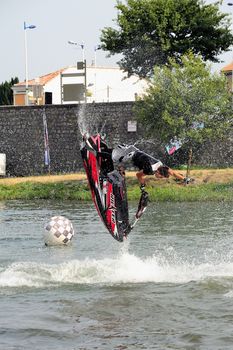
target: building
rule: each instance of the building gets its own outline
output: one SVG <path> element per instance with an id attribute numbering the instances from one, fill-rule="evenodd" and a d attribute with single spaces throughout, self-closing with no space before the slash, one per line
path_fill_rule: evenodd
<path id="1" fill-rule="evenodd" d="M 144 79 L 140 79 L 136 76 L 127 77 L 127 74 L 117 67 L 105 67 L 87 66 L 82 62 L 78 62 L 77 67 L 71 66 L 28 81 L 28 104 L 32 105 L 77 103 L 88 102 L 86 103 L 99 102 L 110 102 L 133 101 L 139 96 L 143 95 L 144 91 L 148 86 L 148 81 Z M 21 82 L 13 86 L 14 105 L 26 105 L 26 82 Z"/>
<path id="2" fill-rule="evenodd" d="M 231 62 L 231 63 L 222 68 L 221 70 L 225 75 L 227 79 L 229 88 L 229 91 L 230 89 L 233 93 L 233 62 Z"/>

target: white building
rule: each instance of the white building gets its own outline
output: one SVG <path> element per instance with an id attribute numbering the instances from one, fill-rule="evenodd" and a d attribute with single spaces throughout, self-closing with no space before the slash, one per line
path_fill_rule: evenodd
<path id="1" fill-rule="evenodd" d="M 41 104 L 54 104 L 77 103 L 88 102 L 86 103 L 100 102 L 134 101 L 137 97 L 142 95 L 148 86 L 148 82 L 144 79 L 140 79 L 136 76 L 132 76 L 127 79 L 127 74 L 117 67 L 98 67 L 92 66 L 82 67 L 83 63 L 79 62 L 82 66 L 74 67 L 68 67 L 28 81 L 28 105 Z M 21 82 L 13 86 L 14 101 L 14 105 L 26 105 L 26 86 L 25 82 Z"/>

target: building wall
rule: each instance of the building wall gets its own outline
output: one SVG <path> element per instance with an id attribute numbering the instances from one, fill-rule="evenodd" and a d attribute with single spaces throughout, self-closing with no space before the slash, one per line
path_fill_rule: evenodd
<path id="1" fill-rule="evenodd" d="M 98 103 L 108 102 L 135 101 L 135 97 L 138 95 L 142 95 L 145 89 L 148 85 L 146 80 L 141 80 L 135 76 L 128 78 L 126 74 L 118 68 L 106 67 L 100 67 L 88 66 L 86 79 L 87 81 L 87 89 L 90 95 L 87 99 L 87 102 L 100 102 Z M 53 91 L 53 104 L 61 103 L 60 76 L 55 78 L 44 87 L 44 91 Z M 64 77 L 62 79 L 62 84 L 84 84 L 84 76 L 72 77 Z M 63 71 L 63 75 L 68 74 L 84 72 L 76 69 L 76 67 L 70 67 Z M 68 102 L 63 102 L 64 104 L 77 103 L 77 101 L 70 101 Z"/>
<path id="2" fill-rule="evenodd" d="M 18 95 L 14 95 L 14 105 L 17 106 L 21 106 L 25 105 L 25 94 L 16 94 Z"/>
<path id="3" fill-rule="evenodd" d="M 142 95 L 148 85 L 145 80 L 140 80 L 138 77 L 134 76 L 127 78 L 127 74 L 118 68 L 112 68 L 90 67 L 87 71 L 87 84 L 93 84 L 87 89 L 93 94 L 89 99 L 90 102 L 94 101 L 97 102 L 110 102 L 131 101 L 135 101 L 135 95 Z"/>
<path id="4" fill-rule="evenodd" d="M 52 92 L 52 103 L 55 104 L 60 104 L 61 102 L 61 90 L 60 75 L 58 75 L 47 83 L 44 87 L 44 92 Z"/>
<path id="5" fill-rule="evenodd" d="M 85 105 L 58 105 L 18 107 L 11 106 L 5 107 L 0 107 L 0 153 L 6 153 L 6 170 L 8 176 L 23 176 L 44 174 L 48 172 L 48 168 L 44 164 L 43 114 L 45 113 L 47 120 L 51 162 L 51 173 L 70 173 L 79 171 L 83 169 L 80 153 L 81 133 L 86 132 L 93 133 L 100 132 L 107 135 L 106 140 L 110 147 L 120 143 L 127 143 L 129 144 L 137 142 L 138 147 L 166 162 L 164 147 L 160 147 L 156 140 L 152 142 L 148 142 L 143 132 L 143 126 L 137 123 L 137 131 L 128 131 L 128 125 L 136 120 L 133 111 L 134 102 L 117 102 L 113 103 L 93 103 Z M 199 154 L 195 157 L 196 164 L 201 164 L 204 166 L 227 166 L 232 167 L 233 163 L 233 139 L 228 142 L 215 145 L 205 145 Z"/>
<path id="6" fill-rule="evenodd" d="M 86 73 L 87 102 L 110 102 L 135 101 L 136 97 L 143 94 L 148 85 L 147 80 L 143 79 L 140 80 L 137 76 L 132 76 L 127 79 L 127 74 L 117 67 L 103 67 L 87 66 Z M 38 78 L 30 82 L 29 89 L 35 92 L 28 101 L 30 105 L 42 104 L 43 102 L 45 92 L 52 92 L 52 104 L 61 104 L 61 75 L 54 71 L 57 75 L 52 73 L 43 77 Z M 77 67 L 73 66 L 61 70 L 62 74 L 62 85 L 71 85 L 73 90 L 73 84 L 81 84 L 84 88 L 85 82 L 84 70 L 77 70 Z M 17 97 L 17 95 L 25 95 L 25 83 L 15 84 L 13 88 L 14 94 L 14 101 L 15 105 L 25 105 L 25 101 Z M 76 98 L 78 94 L 74 87 L 75 100 L 63 101 L 63 104 L 81 103 L 78 97 Z M 40 93 L 41 94 L 36 93 L 38 86 L 44 86 Z"/>

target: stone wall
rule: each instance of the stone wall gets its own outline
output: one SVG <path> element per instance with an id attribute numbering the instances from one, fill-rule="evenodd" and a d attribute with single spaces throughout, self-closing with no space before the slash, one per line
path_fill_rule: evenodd
<path id="1" fill-rule="evenodd" d="M 70 173 L 82 170 L 82 163 L 80 155 L 80 147 L 81 137 L 80 128 L 91 133 L 100 131 L 107 134 L 107 140 L 110 146 L 119 142 L 131 143 L 136 141 L 140 132 L 140 126 L 137 133 L 127 131 L 127 122 L 134 119 L 132 110 L 133 106 L 133 102 L 124 102 L 122 103 L 104 103 L 81 105 L 56 105 L 21 107 L 0 107 L 0 153 L 5 153 L 7 162 L 6 166 L 7 172 L 7 176 L 18 176 L 37 175 L 47 173 L 48 169 L 44 164 L 44 146 L 43 123 L 43 114 L 46 114 L 48 128 L 51 165 L 51 173 Z"/>
<path id="2" fill-rule="evenodd" d="M 106 141 L 111 146 L 118 143 L 134 143 L 139 140 L 143 145 L 137 146 L 168 163 L 172 161 L 166 157 L 163 149 L 155 141 L 151 142 L 143 142 L 143 127 L 138 122 L 137 127 L 137 132 L 129 132 L 127 128 L 128 126 L 128 121 L 134 121 L 135 117 L 133 113 L 134 102 L 121 102 L 117 103 L 96 103 L 84 105 L 54 105 L 23 107 L 0 107 L 0 153 L 5 153 L 7 162 L 7 176 L 21 176 L 36 175 L 48 173 L 48 169 L 44 164 L 44 146 L 43 123 L 43 114 L 46 114 L 48 129 L 51 164 L 51 174 L 78 172 L 83 169 L 80 155 L 81 131 L 89 131 L 89 133 L 95 133 L 97 132 L 106 133 L 107 137 Z M 226 144 L 220 144 L 205 146 L 195 159 L 196 162 L 205 166 L 232 166 L 233 159 L 232 156 L 233 144 L 231 140 Z M 176 161 L 177 156 L 172 158 Z"/>

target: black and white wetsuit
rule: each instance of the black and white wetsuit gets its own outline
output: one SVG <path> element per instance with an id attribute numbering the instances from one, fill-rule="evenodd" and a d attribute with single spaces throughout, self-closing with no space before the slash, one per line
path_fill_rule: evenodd
<path id="1" fill-rule="evenodd" d="M 132 158 L 132 162 L 134 166 L 138 168 L 139 170 L 143 170 L 143 173 L 146 175 L 154 175 L 156 170 L 161 166 L 163 165 L 162 162 L 151 156 L 141 151 L 136 151 L 133 156 Z"/>
<path id="2" fill-rule="evenodd" d="M 133 165 L 134 166 L 140 170 L 143 170 L 144 175 L 154 175 L 156 170 L 161 166 L 163 165 L 163 163 L 157 159 L 141 151 L 134 146 L 133 145 L 127 146 L 129 145 L 120 145 L 113 149 L 112 156 L 112 158 L 114 162 L 123 162 L 131 161 Z"/>

